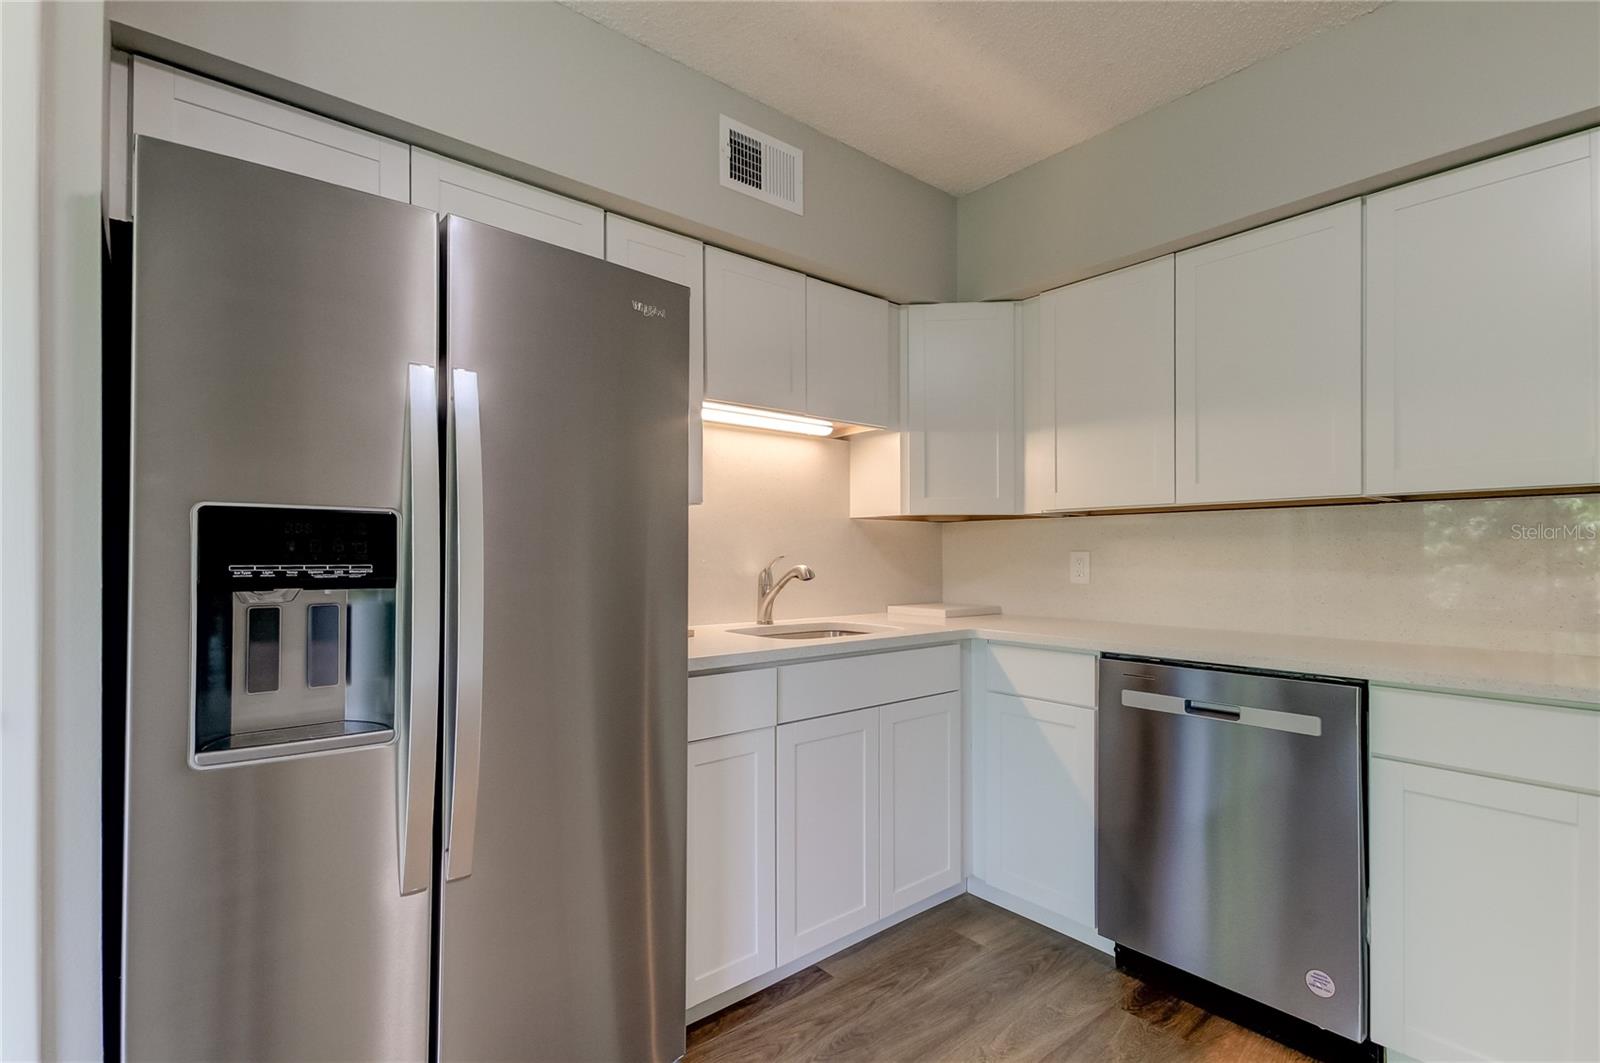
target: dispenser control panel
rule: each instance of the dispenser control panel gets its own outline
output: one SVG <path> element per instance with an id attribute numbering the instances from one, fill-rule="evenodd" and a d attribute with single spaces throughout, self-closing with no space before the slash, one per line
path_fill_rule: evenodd
<path id="1" fill-rule="evenodd" d="M 193 524 L 195 567 L 194 588 L 195 689 L 192 764 L 203 768 L 374 744 L 392 738 L 396 689 L 399 517 L 391 511 L 207 503 L 195 508 Z"/>

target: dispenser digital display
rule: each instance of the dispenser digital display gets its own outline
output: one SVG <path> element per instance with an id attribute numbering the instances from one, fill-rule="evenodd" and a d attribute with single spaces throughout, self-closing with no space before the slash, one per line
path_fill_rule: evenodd
<path id="1" fill-rule="evenodd" d="M 397 654 L 398 516 L 390 511 L 246 505 L 202 504 L 194 511 L 194 587 L 195 689 L 192 761 L 200 768 L 388 741 L 393 733 Z"/>

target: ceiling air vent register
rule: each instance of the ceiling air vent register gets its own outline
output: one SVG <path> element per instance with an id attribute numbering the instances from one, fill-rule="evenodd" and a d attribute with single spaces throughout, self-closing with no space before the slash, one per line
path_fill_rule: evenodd
<path id="1" fill-rule="evenodd" d="M 720 119 L 719 154 L 719 178 L 722 185 L 797 214 L 803 214 L 803 151 L 723 115 Z"/>

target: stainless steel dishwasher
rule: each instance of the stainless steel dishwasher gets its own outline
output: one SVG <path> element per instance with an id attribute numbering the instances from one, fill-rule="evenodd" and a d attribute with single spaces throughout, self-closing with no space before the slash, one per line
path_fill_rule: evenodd
<path id="1" fill-rule="evenodd" d="M 1100 663 L 1097 760 L 1097 919 L 1099 932 L 1121 946 L 1355 1042 L 1367 1035 L 1364 800 L 1364 683 L 1106 656 Z"/>

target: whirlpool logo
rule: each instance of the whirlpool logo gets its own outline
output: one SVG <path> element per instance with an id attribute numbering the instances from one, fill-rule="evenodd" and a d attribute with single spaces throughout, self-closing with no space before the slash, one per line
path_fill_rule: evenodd
<path id="1" fill-rule="evenodd" d="M 651 304 L 644 303 L 638 300 L 632 300 L 632 309 L 647 318 L 667 318 L 667 312 L 664 308 Z"/>

